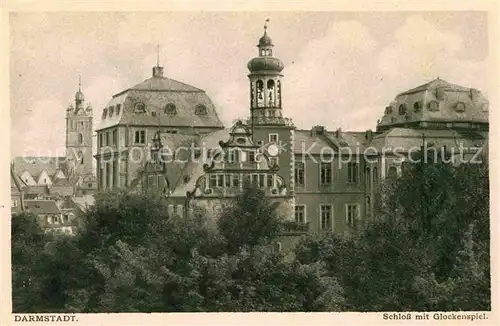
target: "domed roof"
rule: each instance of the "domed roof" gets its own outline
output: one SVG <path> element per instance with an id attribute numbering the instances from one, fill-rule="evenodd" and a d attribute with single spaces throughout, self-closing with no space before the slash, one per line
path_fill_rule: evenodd
<path id="1" fill-rule="evenodd" d="M 260 47 L 265 46 L 273 46 L 271 38 L 267 35 L 267 31 L 265 31 L 263 36 L 259 39 L 259 42 L 258 46 Z"/>
<path id="2" fill-rule="evenodd" d="M 284 68 L 284 66 L 283 62 L 279 59 L 275 57 L 267 56 L 260 56 L 262 57 L 257 57 L 252 59 L 249 61 L 247 66 L 250 72 L 263 71 L 281 72 Z"/>

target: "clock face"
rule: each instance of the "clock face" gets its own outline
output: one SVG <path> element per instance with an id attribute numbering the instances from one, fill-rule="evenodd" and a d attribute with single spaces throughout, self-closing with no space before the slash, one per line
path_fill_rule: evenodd
<path id="1" fill-rule="evenodd" d="M 278 155 L 279 154 L 279 150 L 278 146 L 277 146 L 273 144 L 269 146 L 267 150 L 269 154 L 269 155 L 274 156 Z"/>

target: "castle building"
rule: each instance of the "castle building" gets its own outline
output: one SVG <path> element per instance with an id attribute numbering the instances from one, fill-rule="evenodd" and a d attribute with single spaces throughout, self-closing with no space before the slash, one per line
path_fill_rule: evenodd
<path id="1" fill-rule="evenodd" d="M 141 83 L 113 96 L 102 113 L 102 121 L 97 131 L 98 139 L 97 164 L 99 189 L 104 190 L 119 188 L 157 188 L 172 200 L 170 214 L 187 215 L 198 207 L 214 212 L 238 193 L 246 182 L 250 182 L 264 191 L 275 202 L 279 212 L 291 222 L 290 233 L 307 231 L 320 232 L 347 232 L 372 216 L 377 185 L 385 179 L 398 177 L 411 158 L 411 154 L 425 146 L 450 153 L 467 161 L 484 149 L 488 136 L 488 101 L 478 90 L 449 83 L 439 78 L 410 90 L 400 93 L 385 109 L 375 131 L 352 132 L 340 130 L 328 131 L 324 126 L 314 126 L 307 130 L 298 129 L 288 117 L 282 99 L 282 87 L 285 82 L 283 62 L 273 54 L 274 46 L 266 28 L 257 45 L 257 56 L 248 62 L 249 100 L 249 118 L 225 129 L 210 99 L 204 91 L 163 76 L 163 67 L 153 67 L 153 76 Z"/>

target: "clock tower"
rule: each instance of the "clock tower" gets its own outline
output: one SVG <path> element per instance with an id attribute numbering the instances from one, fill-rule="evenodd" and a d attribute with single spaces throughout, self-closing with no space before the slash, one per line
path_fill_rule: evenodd
<path id="1" fill-rule="evenodd" d="M 81 88 L 81 81 L 79 81 L 79 89 L 75 95 L 75 102 L 68 107 L 66 113 L 66 153 L 68 176 L 69 178 L 80 175 L 91 175 L 93 170 L 92 163 L 92 131 L 93 111 L 91 105 L 85 106 L 85 98 Z"/>
<path id="2" fill-rule="evenodd" d="M 259 40 L 257 47 L 258 49 L 258 56 L 250 60 L 247 66 L 250 73 L 248 76 L 250 84 L 250 123 L 254 142 L 261 145 L 268 153 L 274 163 L 279 166 L 279 173 L 285 181 L 290 195 L 294 195 L 294 134 L 295 128 L 291 120 L 283 115 L 282 87 L 282 83 L 284 64 L 279 58 L 273 56 L 273 43 L 267 32 L 269 18 L 264 26 L 264 34 Z"/>

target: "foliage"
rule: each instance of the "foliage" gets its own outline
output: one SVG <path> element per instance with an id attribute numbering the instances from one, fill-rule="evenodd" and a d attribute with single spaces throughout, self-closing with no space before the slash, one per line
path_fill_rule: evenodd
<path id="1" fill-rule="evenodd" d="M 489 196 L 488 169 L 482 165 L 464 165 L 456 167 L 445 164 L 428 164 L 425 168 L 425 179 L 421 178 L 422 166 L 415 166 L 396 181 L 389 181 L 381 193 L 384 203 L 379 206 L 377 217 L 356 233 L 348 236 L 333 234 L 321 237 L 311 235 L 297 247 L 297 259 L 303 263 L 324 262 L 330 275 L 338 278 L 343 285 L 347 309 L 353 311 L 485 310 L 490 310 L 489 218 Z M 423 194 L 425 201 L 419 201 Z"/>
<path id="2" fill-rule="evenodd" d="M 247 191 L 232 206 L 233 215 L 226 215 L 223 224 L 244 235 L 246 226 L 250 228 L 252 237 L 238 237 L 206 227 L 206 212 L 183 218 L 173 218 L 166 215 L 168 200 L 153 193 L 133 193 L 120 192 L 99 194 L 95 207 L 88 212 L 86 228 L 75 237 L 52 240 L 46 247 L 46 257 L 39 276 L 40 286 L 35 289 L 34 301 L 44 298 L 45 304 L 37 311 L 108 312 L 232 311 L 312 311 L 341 310 L 343 306 L 342 287 L 334 278 L 322 275 L 322 264 L 305 265 L 285 260 L 283 255 L 270 249 L 271 242 L 276 236 L 276 231 L 265 232 L 264 227 L 280 228 L 273 206 L 256 191 Z M 260 229 L 249 225 L 249 220 L 242 224 L 230 218 L 241 218 L 242 206 L 250 201 L 255 212 L 268 215 L 259 215 Z M 227 247 L 230 242 L 233 252 L 228 252 Z M 29 306 L 20 311 L 32 311 Z"/>
<path id="3" fill-rule="evenodd" d="M 229 253 L 234 253 L 244 246 L 251 246 L 260 245 L 274 239 L 279 235 L 282 228 L 282 221 L 278 216 L 275 208 L 272 203 L 266 197 L 264 192 L 254 187 L 246 186 L 238 197 L 236 197 L 234 204 L 228 205 L 224 210 L 218 220 L 218 229 L 227 241 L 227 248 Z"/>

